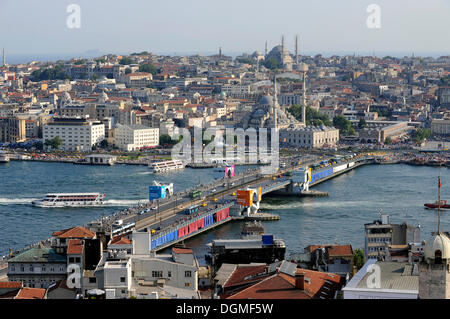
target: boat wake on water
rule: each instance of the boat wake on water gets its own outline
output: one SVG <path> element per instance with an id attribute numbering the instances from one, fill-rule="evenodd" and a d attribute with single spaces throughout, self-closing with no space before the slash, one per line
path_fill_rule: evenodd
<path id="1" fill-rule="evenodd" d="M 0 198 L 0 204 L 1 206 L 14 205 L 31 205 L 31 202 L 38 199 L 39 198 Z"/>
<path id="2" fill-rule="evenodd" d="M 104 206 L 111 207 L 129 207 L 148 202 L 148 199 L 132 200 L 110 199 L 109 200 L 105 200 L 103 205 L 96 207 L 106 207 Z M 37 200 L 40 198 L 0 198 L 0 206 L 19 205 L 28 205 L 32 206 L 32 202 Z M 87 208 L 96 208 L 94 206 Z M 83 208 L 81 207 L 75 207 L 78 208 Z"/>
<path id="3" fill-rule="evenodd" d="M 260 203 L 260 209 L 276 210 L 283 209 L 294 209 L 298 208 L 319 207 L 326 207 L 324 208 L 331 207 L 355 207 L 359 206 L 363 203 L 359 201 L 352 201 L 334 202 L 336 201 L 330 202 L 322 202 L 316 201 L 318 202 L 292 202 L 284 204 L 274 204 Z"/>

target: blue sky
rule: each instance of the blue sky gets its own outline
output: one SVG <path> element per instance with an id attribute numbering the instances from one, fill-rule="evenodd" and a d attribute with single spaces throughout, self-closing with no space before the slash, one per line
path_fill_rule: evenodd
<path id="1" fill-rule="evenodd" d="M 159 53 L 216 52 L 221 45 L 225 53 L 252 52 L 257 49 L 263 52 L 265 40 L 269 45 L 269 49 L 280 42 L 281 33 L 285 35 L 287 47 L 293 52 L 295 35 L 300 35 L 300 51 L 305 53 L 336 52 L 357 53 L 366 52 L 445 53 L 450 53 L 448 34 L 450 27 L 450 0 L 392 0 L 384 1 L 369 0 L 269 0 L 229 0 L 225 1 L 209 0 L 169 0 L 165 1 L 141 0 L 118 1 L 114 0 L 0 0 L 0 47 L 6 47 L 9 54 L 16 55 L 65 53 L 72 54 L 93 50 L 105 53 L 129 53 L 144 50 Z M 81 29 L 69 29 L 66 25 L 67 16 L 66 7 L 73 2 L 81 7 Z M 369 15 L 366 11 L 367 6 L 374 3 L 381 7 L 381 29 L 368 29 L 365 21 Z"/>

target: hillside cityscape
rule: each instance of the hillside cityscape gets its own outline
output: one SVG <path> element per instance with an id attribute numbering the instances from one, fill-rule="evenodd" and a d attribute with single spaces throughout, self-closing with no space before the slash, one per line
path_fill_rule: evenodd
<path id="1" fill-rule="evenodd" d="M 400 299 L 449 299 L 448 273 L 450 242 L 444 210 L 449 208 L 445 196 L 450 156 L 450 57 L 344 55 L 306 55 L 301 52 L 299 38 L 289 45 L 282 34 L 278 45 L 230 57 L 219 47 L 214 55 L 156 55 L 149 50 L 125 55 L 110 54 L 94 57 L 8 65 L 7 49 L 3 49 L 0 71 L 0 184 L 0 214 L 3 220 L 0 255 L 0 299 Z M 337 201 L 336 192 L 345 183 L 379 199 L 380 205 L 364 203 L 340 208 L 354 216 L 351 224 L 332 216 L 334 227 L 326 227 L 326 213 L 308 215 L 309 209 Z M 402 184 L 419 203 L 407 213 L 388 207 L 401 204 L 403 198 L 391 199 L 400 188 Z M 356 184 L 350 181 L 371 168 L 378 184 Z M 313 237 L 300 238 L 308 224 L 315 225 Z M 383 173 L 386 167 L 398 168 L 398 180 Z M 406 170 L 416 184 L 405 184 Z M 299 231 L 282 232 L 282 227 L 298 227 Z M 347 240 L 348 233 L 355 234 L 356 240 Z M 291 216 L 302 216 L 301 225 Z M 36 225 L 27 230 L 19 224 Z M 383 198 L 389 198 L 382 208 Z"/>

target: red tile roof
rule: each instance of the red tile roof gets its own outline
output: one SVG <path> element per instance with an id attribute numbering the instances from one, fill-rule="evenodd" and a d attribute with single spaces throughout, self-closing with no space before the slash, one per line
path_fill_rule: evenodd
<path id="1" fill-rule="evenodd" d="M 328 253 L 330 257 L 337 256 L 352 256 L 353 254 L 352 246 L 350 245 L 335 245 L 337 246 L 332 246 L 328 248 Z"/>
<path id="2" fill-rule="evenodd" d="M 6 282 L 0 282 L 0 289 L 11 288 L 22 288 L 22 283 L 20 282 L 13 282 L 10 281 Z"/>
<path id="3" fill-rule="evenodd" d="M 44 297 L 46 293 L 46 289 L 36 288 L 22 288 L 19 292 L 14 299 L 44 299 Z"/>
<path id="4" fill-rule="evenodd" d="M 233 286 L 247 284 L 252 282 L 259 281 L 265 277 L 260 277 L 266 274 L 266 265 L 258 265 L 254 266 L 238 266 L 225 283 L 223 288 L 229 288 Z"/>
<path id="5" fill-rule="evenodd" d="M 306 294 L 304 290 L 296 289 L 295 288 L 290 279 L 290 276 L 283 274 L 276 274 L 267 278 L 262 281 L 251 286 L 227 298 L 228 299 L 310 299 L 310 297 Z"/>
<path id="6" fill-rule="evenodd" d="M 295 277 L 282 273 L 278 273 L 267 278 L 243 290 L 238 292 L 227 298 L 228 299 L 313 299 L 311 298 L 334 299 L 336 292 L 340 290 L 344 284 L 345 279 L 338 275 L 303 269 L 297 269 L 297 274 L 304 274 L 304 290 L 295 287 Z"/>
<path id="7" fill-rule="evenodd" d="M 59 231 L 53 233 L 52 236 L 59 238 L 95 238 L 96 234 L 93 232 L 85 228 L 80 226 L 77 226 L 72 228 Z"/>
<path id="8" fill-rule="evenodd" d="M 67 254 L 82 254 L 84 245 L 80 239 L 72 239 L 70 240 L 69 241 L 67 250 Z"/>
<path id="9" fill-rule="evenodd" d="M 113 238 L 109 245 L 128 245 L 132 243 L 131 240 L 128 239 L 122 236 L 117 236 Z"/>

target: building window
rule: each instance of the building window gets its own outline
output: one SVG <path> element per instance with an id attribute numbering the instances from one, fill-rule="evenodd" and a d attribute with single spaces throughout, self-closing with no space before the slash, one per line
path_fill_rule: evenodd
<path id="1" fill-rule="evenodd" d="M 125 277 L 120 277 L 120 281 L 121 283 L 125 283 Z"/>
<path id="2" fill-rule="evenodd" d="M 171 278 L 171 271 L 168 271 L 168 277 Z"/>
<path id="3" fill-rule="evenodd" d="M 192 271 L 185 271 L 185 277 L 190 277 L 188 278 L 192 277 Z"/>
<path id="4" fill-rule="evenodd" d="M 89 283 L 92 283 L 90 284 L 95 283 L 96 283 L 96 277 L 89 277 Z"/>
<path id="5" fill-rule="evenodd" d="M 192 283 L 185 283 L 185 287 L 192 287 Z"/>
<path id="6" fill-rule="evenodd" d="M 152 271 L 152 277 L 154 278 L 158 278 L 163 277 L 163 271 Z"/>

